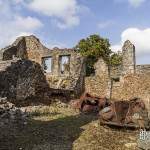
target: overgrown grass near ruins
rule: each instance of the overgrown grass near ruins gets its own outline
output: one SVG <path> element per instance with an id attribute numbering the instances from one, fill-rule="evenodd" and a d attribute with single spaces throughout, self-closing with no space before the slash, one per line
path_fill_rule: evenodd
<path id="1" fill-rule="evenodd" d="M 66 106 L 62 107 L 54 105 L 47 106 L 28 107 L 28 112 L 30 112 L 30 118 L 27 125 L 26 125 L 21 129 L 15 129 L 15 130 L 11 128 L 5 132 L 5 137 L 0 137 L 1 144 L 0 147 L 4 149 L 17 150 L 73 150 L 128 150 L 132 150 L 136 149 L 136 137 L 137 131 L 131 131 L 123 129 L 121 130 L 116 129 L 112 129 L 107 126 L 103 127 L 99 125 L 98 117 L 95 115 L 80 114 L 74 110 Z"/>

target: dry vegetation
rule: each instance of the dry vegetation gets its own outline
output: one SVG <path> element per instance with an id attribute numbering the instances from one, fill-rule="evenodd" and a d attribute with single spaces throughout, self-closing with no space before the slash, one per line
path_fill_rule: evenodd
<path id="1" fill-rule="evenodd" d="M 96 115 L 92 115 L 80 114 L 65 105 L 63 106 L 59 106 L 54 104 L 49 106 L 28 107 L 28 112 L 30 112 L 30 118 L 27 125 L 26 125 L 21 129 L 16 127 L 14 128 L 10 128 L 6 130 L 1 130 L 0 139 L 0 150 L 59 150 L 115 150 L 136 150 L 136 139 L 137 131 L 134 131 L 122 129 L 121 130 L 117 129 L 113 129 L 106 126 L 104 127 L 99 125 L 99 122 Z"/>

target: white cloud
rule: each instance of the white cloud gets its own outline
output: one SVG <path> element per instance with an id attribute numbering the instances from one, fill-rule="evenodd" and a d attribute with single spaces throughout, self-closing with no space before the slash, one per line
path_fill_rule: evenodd
<path id="1" fill-rule="evenodd" d="M 125 41 L 128 40 L 129 40 L 134 44 L 136 49 L 136 53 L 138 56 L 139 58 L 139 56 L 150 55 L 150 28 L 149 28 L 142 30 L 141 30 L 137 28 L 129 28 L 125 30 L 124 30 L 121 35 L 121 41 L 118 43 L 120 44 L 112 45 L 111 49 L 115 51 L 120 50 L 120 49 Z"/>
<path id="2" fill-rule="evenodd" d="M 132 5 L 134 7 L 138 7 L 147 0 L 128 0 L 131 6 Z"/>
<path id="3" fill-rule="evenodd" d="M 68 28 L 70 27 L 79 25 L 80 21 L 80 19 L 78 15 L 79 10 L 81 6 L 78 5 L 77 0 L 44 0 L 44 3 L 43 0 L 32 0 L 32 1 L 28 3 L 28 7 L 36 12 L 43 14 L 50 17 L 54 17 L 55 19 L 55 21 L 58 27 L 62 29 Z"/>
<path id="4" fill-rule="evenodd" d="M 16 26 L 17 26 L 18 29 L 27 30 L 34 30 L 43 26 L 43 24 L 36 18 L 28 16 L 27 17 L 15 16 L 15 21 L 12 23 Z"/>
<path id="5" fill-rule="evenodd" d="M 11 2 L 6 0 L 5 2 L 1 0 L 0 1 L 0 16 L 2 16 L 0 22 L 0 46 L 1 48 L 9 44 L 17 37 L 21 35 L 26 35 L 33 34 L 35 30 L 36 30 L 43 26 L 43 24 L 36 18 L 30 16 L 24 17 L 17 13 L 18 12 L 14 10 L 16 9 L 12 6 L 12 2 L 15 3 L 21 2 L 21 0 L 15 0 L 11 1 Z"/>

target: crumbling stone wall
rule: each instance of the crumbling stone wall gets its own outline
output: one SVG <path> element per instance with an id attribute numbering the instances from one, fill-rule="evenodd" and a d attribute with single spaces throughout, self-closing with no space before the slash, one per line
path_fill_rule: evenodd
<path id="1" fill-rule="evenodd" d="M 92 94 L 93 95 L 97 96 L 106 97 L 108 93 L 108 89 L 109 75 L 109 68 L 105 61 L 104 62 L 103 58 L 99 58 L 99 60 L 95 63 L 94 67 L 95 71 L 95 75 L 94 76 L 86 77 L 85 80 L 85 91 Z"/>
<path id="2" fill-rule="evenodd" d="M 145 73 L 147 74 L 129 74 L 123 77 L 122 78 L 120 82 L 120 85 L 115 87 L 116 86 L 113 86 L 112 93 L 112 98 L 117 100 L 122 99 L 126 99 L 124 100 L 130 99 L 136 97 L 138 97 L 146 99 L 149 97 L 150 99 L 150 73 Z"/>
<path id="3" fill-rule="evenodd" d="M 0 59 L 5 61 L 6 60 L 12 60 L 14 56 L 15 57 L 22 59 L 28 59 L 36 62 L 40 64 L 41 64 L 41 59 L 43 54 L 49 51 L 49 49 L 42 45 L 38 38 L 34 37 L 36 36 L 31 35 L 31 36 L 20 37 L 16 39 L 16 40 L 13 44 L 8 46 L 4 48 L 0 51 L 0 57 L 1 57 Z"/>
<path id="4" fill-rule="evenodd" d="M 95 63 L 94 67 L 95 71 L 95 75 L 98 76 L 108 76 L 109 74 L 109 67 L 106 63 L 103 58 L 99 58 L 97 62 Z"/>
<path id="5" fill-rule="evenodd" d="M 99 60 L 96 65 L 96 75 L 92 77 L 86 77 L 86 91 L 98 96 L 105 96 L 114 100 L 127 100 L 136 97 L 144 98 L 142 99 L 145 100 L 145 103 L 149 103 L 150 99 L 150 65 L 137 65 L 136 67 L 135 56 L 135 48 L 133 44 L 129 41 L 126 41 L 123 47 L 123 61 L 121 65 L 117 66 L 109 66 L 109 67 L 105 64 L 104 66 L 104 60 L 101 64 Z M 109 71 L 109 76 L 102 70 L 109 70 Z"/>
<path id="6" fill-rule="evenodd" d="M 115 82 L 112 82 L 112 98 L 115 99 L 128 99 L 136 97 L 139 97 L 145 99 L 148 97 L 150 98 L 150 76 L 150 65 L 137 65 L 136 67 L 135 54 L 135 47 L 130 41 L 126 41 L 122 49 L 123 58 L 122 63 L 122 72 L 120 76 L 119 77 L 119 81 Z"/>
<path id="7" fill-rule="evenodd" d="M 42 63 L 41 58 L 45 56 L 44 55 L 50 51 L 50 50 L 43 45 L 40 41 L 39 39 L 34 36 L 27 36 L 26 38 L 25 36 L 26 47 L 27 57 L 28 59 L 36 62 L 40 64 L 41 65 Z"/>
<path id="8" fill-rule="evenodd" d="M 2 81 L 0 87 L 0 92 L 2 96 L 9 95 L 9 94 L 17 99 L 26 99 L 26 98 L 41 92 L 39 89 L 43 90 L 43 94 L 45 90 L 44 86 L 49 88 L 48 93 L 63 93 L 79 95 L 85 90 L 90 93 L 94 95 L 111 97 L 115 99 L 128 99 L 131 97 L 137 96 L 142 97 L 142 95 L 147 96 L 149 93 L 149 87 L 148 89 L 150 78 L 149 80 L 150 66 L 148 65 L 140 65 L 136 66 L 135 57 L 135 47 L 130 41 L 126 41 L 123 47 L 122 53 L 123 57 L 122 65 L 118 66 L 108 66 L 102 58 L 99 59 L 95 65 L 95 76 L 87 77 L 84 81 L 85 71 L 85 63 L 84 58 L 80 56 L 80 54 L 75 51 L 71 49 L 63 49 L 55 48 L 51 50 L 42 45 L 38 38 L 34 36 L 19 37 L 13 44 L 5 48 L 0 51 L 0 59 L 3 61 L 0 61 L 0 80 Z M 69 61 L 67 65 L 67 72 L 62 73 L 61 68 L 61 56 L 67 56 Z M 43 64 L 43 60 L 46 58 L 51 58 L 51 71 L 47 72 Z M 15 78 L 15 82 L 13 81 Z M 37 70 L 35 69 L 40 68 Z M 41 80 L 38 79 L 41 78 Z"/>
<path id="9" fill-rule="evenodd" d="M 10 63 L 12 64 L 11 65 L 6 67 L 6 69 L 0 72 L 0 97 L 6 97 L 11 100 L 18 100 L 14 102 L 16 102 L 23 101 L 30 98 L 37 97 L 42 97 L 43 95 L 48 89 L 49 88 L 44 74 L 43 75 L 43 71 L 40 65 L 32 61 L 28 60 L 19 60 L 15 62 Z"/>
<path id="10" fill-rule="evenodd" d="M 114 66 L 110 66 L 110 77 L 115 79 L 116 78 L 120 77 L 122 74 L 122 65 L 118 65 Z"/>
<path id="11" fill-rule="evenodd" d="M 7 60 L 14 60 L 12 59 L 17 58 L 25 59 L 27 58 L 26 47 L 25 38 L 23 37 L 18 38 L 12 45 L 7 46 L 7 47 L 2 49 L 1 51 L 0 49 L 0 60 L 6 61 Z"/>
<path id="12" fill-rule="evenodd" d="M 28 60 L 35 63 L 40 67 L 41 71 L 40 74 L 38 69 L 36 73 L 36 71 L 32 74 L 29 73 L 30 69 L 27 63 L 26 62 L 21 64 L 24 69 L 25 69 L 24 72 L 28 72 L 28 74 L 24 75 L 19 74 L 21 76 L 19 76 L 16 74 L 12 72 L 16 72 L 16 70 L 9 72 L 9 77 L 5 77 L 11 79 L 11 73 L 17 76 L 17 80 L 14 76 L 14 79 L 16 79 L 17 83 L 13 83 L 6 81 L 7 83 L 4 82 L 4 85 L 9 85 L 9 89 L 11 86 L 15 86 L 16 91 L 11 92 L 11 93 L 15 92 L 15 95 L 17 99 L 25 99 L 25 97 L 29 97 L 29 95 L 35 95 L 35 90 L 37 85 L 33 82 L 31 81 L 34 77 L 32 76 L 38 76 L 42 75 L 45 79 L 44 84 L 47 83 L 49 87 L 50 91 L 47 93 L 52 93 L 53 91 L 57 93 L 67 93 L 67 91 L 71 93 L 74 93 L 74 95 L 79 96 L 84 90 L 84 83 L 85 69 L 84 58 L 80 56 L 80 54 L 76 52 L 72 49 L 61 49 L 55 48 L 51 50 L 42 45 L 38 38 L 34 37 L 36 36 L 31 35 L 31 36 L 20 37 L 11 45 L 5 48 L 0 51 L 0 64 L 4 64 L 0 68 L 2 72 L 2 76 L 4 76 L 8 72 L 11 67 L 8 66 L 13 64 L 14 66 L 13 61 L 20 59 L 21 60 Z M 60 69 L 61 65 L 60 62 L 60 58 L 63 56 L 69 56 L 69 69 L 67 74 L 62 74 Z M 44 70 L 43 59 L 51 56 L 52 60 L 52 70 L 51 72 L 47 72 Z M 17 69 L 18 73 L 20 73 L 18 70 L 19 68 L 21 72 L 21 67 L 21 66 Z M 38 77 L 33 80 L 39 80 Z M 7 93 L 2 90 L 1 92 Z M 9 62 L 8 64 L 7 66 L 7 62 Z M 5 68 L 9 67 L 9 69 Z M 10 91 L 10 89 L 7 90 Z M 7 94 L 9 93 L 8 91 Z"/>
<path id="13" fill-rule="evenodd" d="M 85 91 L 93 95 L 103 97 L 107 97 L 108 95 L 108 86 L 109 78 L 105 76 L 92 76 L 94 77 L 90 76 L 92 77 L 86 77 L 85 80 Z"/>

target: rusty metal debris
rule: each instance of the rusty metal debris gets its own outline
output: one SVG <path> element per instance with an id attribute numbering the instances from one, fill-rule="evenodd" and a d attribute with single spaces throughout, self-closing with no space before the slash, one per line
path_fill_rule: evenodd
<path id="1" fill-rule="evenodd" d="M 101 123 L 104 124 L 118 126 L 123 127 L 127 127 L 144 128 L 148 128 L 150 127 L 149 125 L 148 112 L 143 101 L 142 100 L 138 98 L 135 98 L 128 101 L 119 101 L 113 102 L 110 106 L 106 107 L 99 112 L 100 120 Z"/>
<path id="2" fill-rule="evenodd" d="M 98 113 L 99 111 L 100 123 L 102 124 L 124 127 L 144 128 L 150 128 L 150 121 L 148 117 L 148 112 L 143 101 L 139 98 L 135 98 L 131 99 L 128 101 L 115 101 L 111 103 L 106 97 L 102 98 L 93 96 L 88 93 L 84 93 L 80 98 L 81 99 L 72 100 L 69 104 L 73 107 L 71 108 L 77 109 L 81 112 L 87 113 L 96 112 Z"/>
<path id="3" fill-rule="evenodd" d="M 107 98 L 103 97 L 105 98 L 102 98 L 90 95 L 89 93 L 85 93 L 79 98 L 81 99 L 72 100 L 70 103 L 70 104 L 74 109 L 78 109 L 82 112 L 99 112 L 99 110 L 101 110 L 106 107 L 109 106 L 109 102 Z"/>

